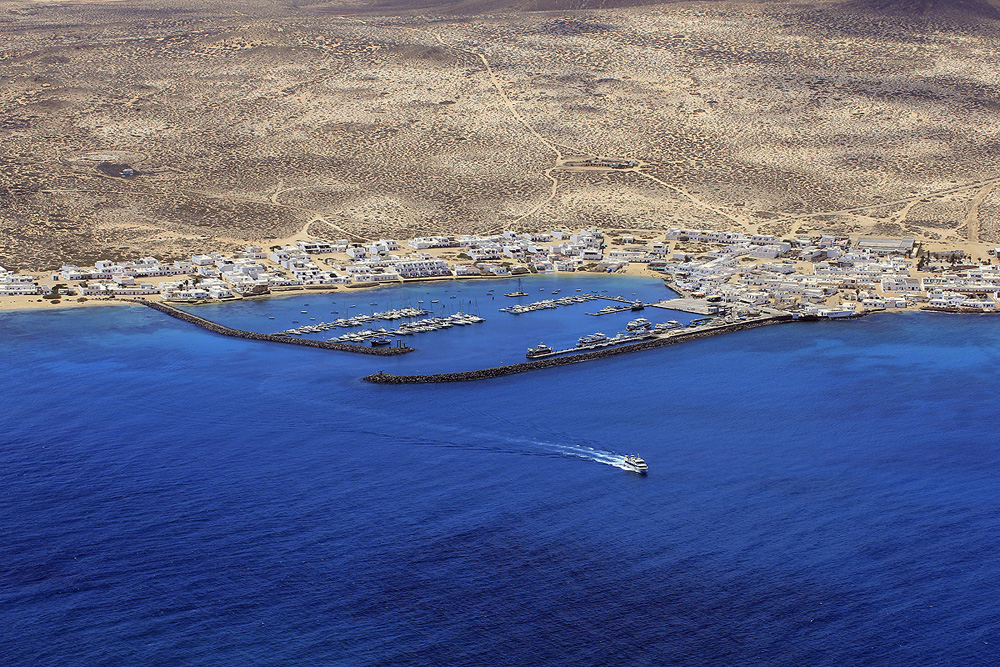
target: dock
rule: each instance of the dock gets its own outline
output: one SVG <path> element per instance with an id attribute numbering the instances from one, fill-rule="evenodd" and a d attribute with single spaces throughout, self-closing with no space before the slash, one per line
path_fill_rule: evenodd
<path id="1" fill-rule="evenodd" d="M 636 311 L 643 310 L 646 306 L 653 305 L 645 303 L 639 300 L 630 300 L 620 296 L 592 295 L 596 298 L 603 299 L 624 304 L 623 306 L 615 308 L 611 307 L 606 308 L 594 313 L 585 313 L 591 316 L 599 316 L 628 311 Z"/>
<path id="2" fill-rule="evenodd" d="M 705 326 L 692 329 L 675 330 L 668 335 L 660 335 L 628 345 L 621 345 L 569 355 L 551 357 L 502 366 L 469 371 L 423 375 L 397 375 L 381 372 L 362 378 L 368 382 L 382 384 L 438 383 L 486 380 L 524 372 L 589 361 L 635 352 L 656 349 L 666 346 L 722 334 L 772 325 L 797 322 L 790 314 L 766 315 L 749 320 L 715 326 Z"/>
<path id="3" fill-rule="evenodd" d="M 611 339 L 598 343 L 559 350 L 555 350 L 545 353 L 532 355 L 528 359 L 544 359 L 557 356 L 579 352 L 586 352 L 604 348 L 627 344 L 633 344 L 637 342 L 651 338 L 658 337 L 653 332 L 640 335 L 632 336 L 626 339 L 620 340 L 615 340 Z"/>
<path id="4" fill-rule="evenodd" d="M 554 299 L 547 299 L 527 304 L 514 304 L 510 306 L 498 308 L 499 312 L 504 312 L 512 314 L 522 314 L 530 312 L 548 309 L 553 309 L 562 306 L 569 306 L 599 298 L 604 298 L 591 294 L 585 294 L 581 295 L 569 295 Z"/>
<path id="5" fill-rule="evenodd" d="M 708 315 L 715 314 L 720 304 L 711 303 L 704 299 L 679 297 L 679 298 L 665 300 L 647 305 L 658 308 L 702 315 Z"/>
<path id="6" fill-rule="evenodd" d="M 629 303 L 631 304 L 621 307 L 606 309 L 608 310 L 603 309 L 595 313 L 586 313 L 587 315 L 594 316 L 600 316 L 628 311 L 636 311 L 643 310 L 646 306 L 652 304 L 640 304 L 636 305 Z"/>

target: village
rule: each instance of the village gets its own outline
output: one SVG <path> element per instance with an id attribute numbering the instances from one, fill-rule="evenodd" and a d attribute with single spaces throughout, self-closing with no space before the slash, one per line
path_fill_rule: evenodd
<path id="1" fill-rule="evenodd" d="M 240 253 L 209 252 L 165 263 L 151 256 L 129 261 L 99 261 L 89 268 L 68 264 L 45 276 L 0 268 L 0 303 L 9 308 L 35 307 L 39 304 L 79 304 L 130 296 L 189 304 L 243 298 L 297 290 L 332 290 L 361 288 L 417 281 L 519 276 L 582 271 L 657 276 L 681 296 L 724 308 L 726 304 L 768 308 L 826 318 L 851 317 L 878 310 L 918 308 L 954 312 L 996 312 L 1000 280 L 996 249 L 985 249 L 977 258 L 961 250 L 930 250 L 908 239 L 823 235 L 778 239 L 770 235 L 708 230 L 672 228 L 661 234 L 613 235 L 594 228 L 571 231 L 421 237 L 402 241 L 387 239 L 365 243 L 317 239 L 300 240 L 268 248 L 250 244 Z"/>

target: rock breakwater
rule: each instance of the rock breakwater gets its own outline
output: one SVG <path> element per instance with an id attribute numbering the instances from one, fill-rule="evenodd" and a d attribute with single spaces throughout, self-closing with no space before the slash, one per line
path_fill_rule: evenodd
<path id="1" fill-rule="evenodd" d="M 333 341 L 324 341 L 296 338 L 284 335 L 259 333 L 236 329 L 222 325 L 161 302 L 148 301 L 137 299 L 130 299 L 135 303 L 146 306 L 181 320 L 195 325 L 217 334 L 251 340 L 266 341 L 378 356 L 393 356 L 412 352 L 413 348 L 407 346 L 395 347 L 369 347 Z"/>
<path id="2" fill-rule="evenodd" d="M 761 320 L 736 323 L 704 330 L 687 332 L 641 342 L 572 355 L 541 360 L 530 361 L 490 368 L 460 372 L 423 375 L 395 375 L 381 372 L 362 378 L 366 381 L 379 384 L 407 384 L 457 382 L 491 379 L 524 372 L 589 361 L 630 353 L 654 349 L 686 341 L 732 332 L 795 321 L 791 315 L 782 315 Z"/>

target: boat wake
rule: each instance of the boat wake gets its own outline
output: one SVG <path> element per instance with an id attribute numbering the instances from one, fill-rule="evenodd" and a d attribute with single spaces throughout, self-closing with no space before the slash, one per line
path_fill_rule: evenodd
<path id="1" fill-rule="evenodd" d="M 407 439 L 418 445 L 478 450 L 530 456 L 560 456 L 577 458 L 614 467 L 628 471 L 635 471 L 627 465 L 624 454 L 592 447 L 583 443 L 569 444 L 561 443 L 551 440 L 505 436 L 499 433 L 460 426 L 426 422 L 419 424 L 418 435 L 414 434 Z M 385 435 L 380 433 L 359 429 L 356 435 Z M 501 418 L 496 421 L 507 422 Z"/>
<path id="2" fill-rule="evenodd" d="M 614 452 L 593 448 L 583 444 L 568 445 L 536 440 L 525 440 L 524 442 L 529 443 L 541 449 L 546 450 L 554 454 L 578 458 L 615 467 L 624 470 L 630 470 L 625 461 L 625 456 Z"/>

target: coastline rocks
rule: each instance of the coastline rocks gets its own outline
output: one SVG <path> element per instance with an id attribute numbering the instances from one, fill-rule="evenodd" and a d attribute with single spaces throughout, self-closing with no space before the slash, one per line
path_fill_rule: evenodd
<path id="1" fill-rule="evenodd" d="M 626 345 L 573 355 L 542 360 L 523 362 L 504 366 L 461 372 L 426 375 L 396 375 L 380 372 L 361 378 L 366 381 L 378 384 L 411 384 L 471 381 L 489 379 L 533 370 L 537 370 L 610 357 L 622 354 L 658 348 L 686 341 L 753 328 L 796 321 L 790 314 L 759 321 L 736 323 L 708 331 L 698 331 Z"/>
<path id="2" fill-rule="evenodd" d="M 378 356 L 393 356 L 412 352 L 413 348 L 407 346 L 403 347 L 367 347 L 332 341 L 322 341 L 296 338 L 275 334 L 266 334 L 235 329 L 211 321 L 163 303 L 134 299 L 128 299 L 134 303 L 146 306 L 181 320 L 195 325 L 217 334 L 251 340 L 256 340 L 274 342 Z"/>

